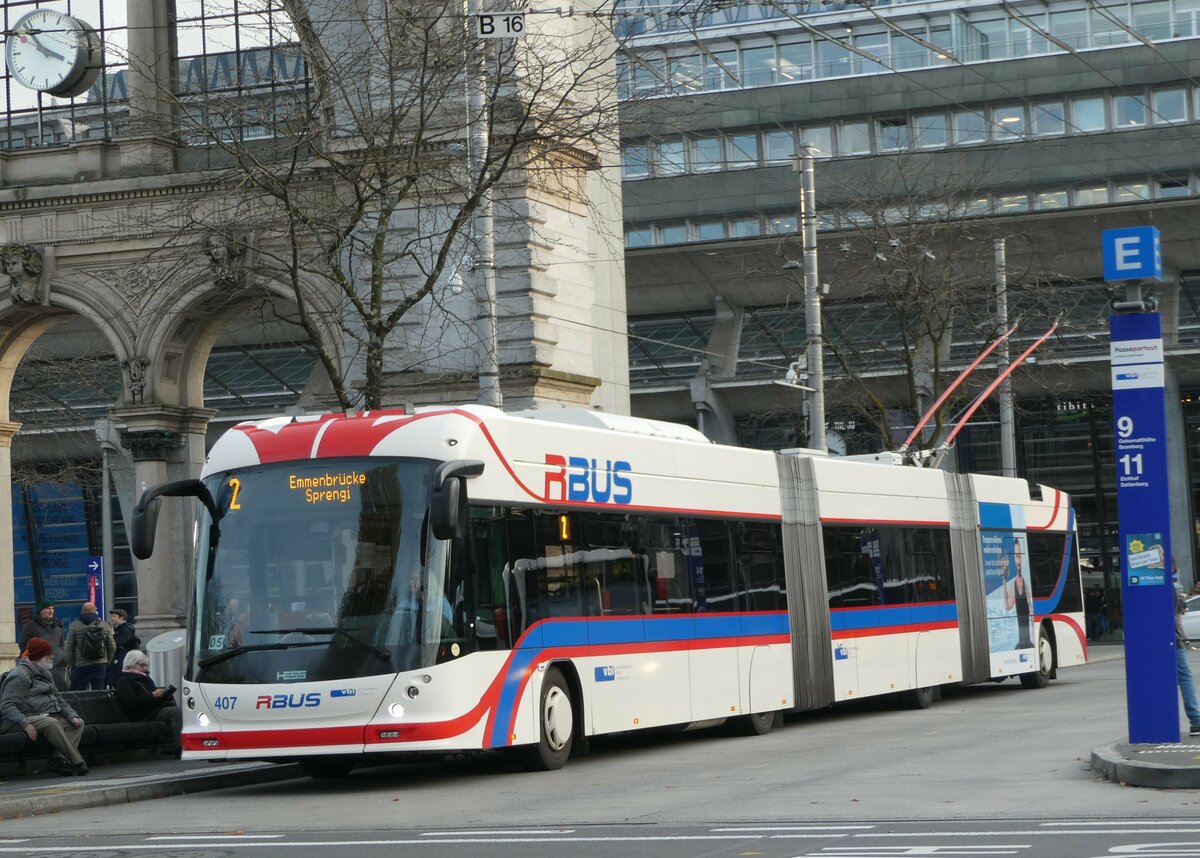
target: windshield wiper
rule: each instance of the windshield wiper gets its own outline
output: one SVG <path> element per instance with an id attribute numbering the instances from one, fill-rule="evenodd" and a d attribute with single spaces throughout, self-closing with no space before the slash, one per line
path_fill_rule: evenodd
<path id="1" fill-rule="evenodd" d="M 319 646 L 321 642 L 309 641 L 294 642 L 267 644 L 254 644 L 244 645 L 227 650 L 201 660 L 197 663 L 200 668 L 207 668 L 243 653 L 255 651 L 282 650 L 306 647 Z"/>
<path id="2" fill-rule="evenodd" d="M 383 660 L 391 660 L 391 653 L 384 649 L 377 647 L 343 628 L 334 626 L 326 627 L 297 627 L 272 630 L 263 630 L 251 631 L 252 634 L 290 634 L 295 633 L 311 635 L 331 635 L 338 634 L 357 644 Z"/>

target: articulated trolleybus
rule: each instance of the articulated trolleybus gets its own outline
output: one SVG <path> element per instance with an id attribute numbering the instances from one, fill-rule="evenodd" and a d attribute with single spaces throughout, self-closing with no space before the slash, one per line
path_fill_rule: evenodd
<path id="1" fill-rule="evenodd" d="M 567 409 L 511 415 L 477 405 L 393 413 L 280 418 L 238 425 L 216 441 L 200 479 L 159 485 L 144 494 L 131 526 L 135 554 L 150 556 L 161 496 L 194 496 L 200 500 L 190 637 L 183 693 L 185 759 L 293 758 L 315 777 L 341 774 L 375 754 L 511 748 L 530 769 L 556 769 L 594 734 L 733 720 L 748 733 L 766 733 L 781 714 L 884 693 L 924 709 L 941 685 L 1016 677 L 1027 687 L 1042 687 L 1062 668 L 1086 658 L 1074 515 L 1065 493 L 1017 480 L 830 457 L 803 450 L 775 453 L 715 445 L 688 427 Z"/>

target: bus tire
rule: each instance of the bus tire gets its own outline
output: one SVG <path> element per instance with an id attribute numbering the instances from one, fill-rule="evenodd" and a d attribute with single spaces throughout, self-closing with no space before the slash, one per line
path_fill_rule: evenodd
<path id="1" fill-rule="evenodd" d="M 937 689 L 933 686 L 925 686 L 901 692 L 900 697 L 902 705 L 907 709 L 920 710 L 928 709 L 935 700 Z"/>
<path id="2" fill-rule="evenodd" d="M 741 716 L 734 721 L 734 729 L 738 734 L 747 736 L 766 735 L 775 725 L 776 718 L 778 713 L 774 711 L 768 711 Z"/>
<path id="3" fill-rule="evenodd" d="M 1043 627 L 1039 624 L 1036 646 L 1038 662 L 1038 671 L 1020 674 L 1020 680 L 1023 687 L 1028 688 L 1043 688 L 1047 687 L 1054 669 L 1055 657 L 1053 645 Z"/>
<path id="4" fill-rule="evenodd" d="M 542 687 L 538 711 L 539 736 L 537 743 L 520 748 L 521 766 L 530 771 L 549 771 L 561 769 L 565 764 L 571 752 L 575 727 L 573 705 L 568 685 L 561 671 L 556 667 L 549 667 L 546 672 Z"/>
<path id="5" fill-rule="evenodd" d="M 344 777 L 350 773 L 356 764 L 352 758 L 341 756 L 312 756 L 310 757 L 303 757 L 298 760 L 301 769 L 308 777 L 316 779 L 328 779 Z"/>

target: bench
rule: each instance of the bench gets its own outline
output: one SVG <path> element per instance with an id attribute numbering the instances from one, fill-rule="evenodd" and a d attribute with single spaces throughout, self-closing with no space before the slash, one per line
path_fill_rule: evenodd
<path id="1" fill-rule="evenodd" d="M 131 722 L 111 691 L 63 691 L 64 698 L 86 723 L 78 748 L 88 763 L 120 761 L 176 756 L 179 746 L 179 736 L 173 736 L 166 725 L 157 721 Z M 44 740 L 30 741 L 24 733 L 0 733 L 0 773 L 8 774 L 37 771 L 44 768 L 52 750 Z"/>

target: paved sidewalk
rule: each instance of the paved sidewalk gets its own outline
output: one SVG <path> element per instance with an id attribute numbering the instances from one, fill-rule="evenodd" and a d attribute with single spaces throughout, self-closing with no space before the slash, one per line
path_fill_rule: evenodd
<path id="1" fill-rule="evenodd" d="M 106 806 L 196 792 L 282 780 L 302 776 L 296 764 L 244 763 L 213 763 L 201 761 L 155 760 L 95 765 L 87 776 L 66 776 L 50 773 L 16 775 L 0 779 L 0 820 L 85 808 Z"/>

